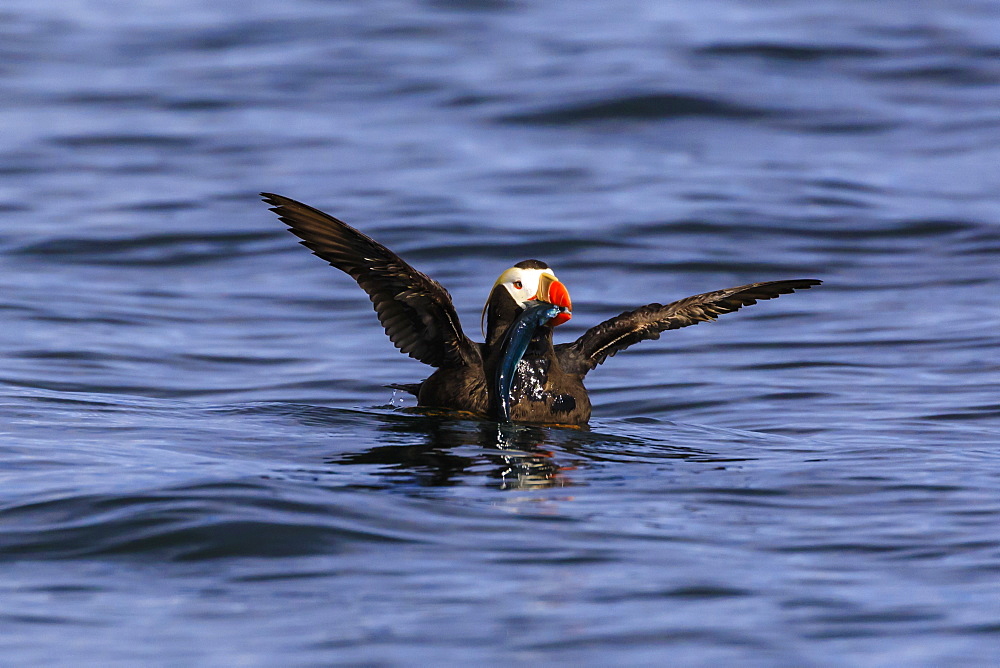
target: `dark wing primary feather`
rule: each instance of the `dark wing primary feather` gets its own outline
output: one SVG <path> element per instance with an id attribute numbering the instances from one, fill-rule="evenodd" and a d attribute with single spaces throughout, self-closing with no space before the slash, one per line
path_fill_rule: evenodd
<path id="1" fill-rule="evenodd" d="M 798 289 L 806 289 L 822 283 L 814 279 L 799 279 L 757 283 L 688 297 L 666 305 L 651 304 L 612 318 L 590 329 L 575 342 L 555 347 L 566 371 L 584 374 L 620 351 L 642 340 L 657 339 L 661 332 L 713 320 L 719 315 L 732 312 L 761 300 L 771 299 Z"/>
<path id="2" fill-rule="evenodd" d="M 426 364 L 435 367 L 470 364 L 478 354 L 478 347 L 464 335 L 449 293 L 437 282 L 415 269 L 387 248 L 341 221 L 318 210 L 291 199 L 271 193 L 261 193 L 264 200 L 314 254 L 352 276 L 371 298 L 379 319 L 390 339 L 401 351 Z"/>

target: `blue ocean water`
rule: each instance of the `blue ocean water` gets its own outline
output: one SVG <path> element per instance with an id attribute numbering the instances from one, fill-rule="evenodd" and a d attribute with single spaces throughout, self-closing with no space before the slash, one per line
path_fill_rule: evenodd
<path id="1" fill-rule="evenodd" d="M 994 2 L 736 2 L 530 3 L 512 0 L 57 2 L 9 0 L 0 11 L 0 351 L 0 663 L 7 665 L 191 665 L 220 666 L 509 664 L 817 666 L 988 665 L 1000 664 L 1000 308 L 1000 15 Z M 517 427 L 419 412 L 385 384 L 418 381 L 430 370 L 394 350 L 356 284 L 305 251 L 258 199 L 264 189 L 323 208 L 373 236 L 449 288 L 470 336 L 494 278 L 516 261 L 535 256 L 551 264 L 573 295 L 574 319 L 559 329 L 563 341 L 628 308 L 761 280 L 810 277 L 826 284 L 635 346 L 587 377 L 596 413 L 588 430 Z"/>

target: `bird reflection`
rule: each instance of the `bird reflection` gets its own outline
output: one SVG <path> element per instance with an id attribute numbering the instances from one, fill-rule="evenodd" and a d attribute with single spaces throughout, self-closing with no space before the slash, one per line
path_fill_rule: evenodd
<path id="1" fill-rule="evenodd" d="M 462 476 L 473 474 L 486 474 L 501 489 L 536 489 L 571 484 L 566 472 L 573 467 L 560 465 L 555 454 L 545 447 L 550 428 L 464 419 L 457 419 L 453 412 L 421 410 L 422 415 L 415 417 L 389 416 L 378 428 L 378 437 L 384 443 L 359 452 L 345 454 L 326 461 L 331 464 L 376 465 L 382 467 L 381 475 L 391 478 L 410 478 L 422 486 L 436 487 L 463 484 Z M 571 434 L 579 430 L 559 429 Z"/>
<path id="2" fill-rule="evenodd" d="M 496 471 L 502 489 L 544 488 L 571 484 L 565 472 L 572 468 L 567 466 L 559 466 L 552 452 L 543 448 L 546 433 L 544 428 L 522 425 L 493 423 L 495 440 L 494 446 L 498 452 L 486 455 L 498 463 Z M 489 430 L 484 428 L 484 434 Z"/>
<path id="3" fill-rule="evenodd" d="M 341 454 L 324 458 L 327 465 L 369 467 L 371 475 L 393 485 L 417 485 L 423 487 L 443 487 L 467 484 L 476 479 L 485 477 L 503 490 L 548 488 L 581 484 L 570 476 L 572 471 L 610 461 L 647 461 L 659 463 L 669 459 L 724 463 L 734 461 L 732 455 L 722 455 L 697 447 L 697 443 L 669 444 L 622 434 L 595 433 L 586 427 L 550 427 L 480 420 L 466 413 L 417 407 L 401 409 L 390 404 L 365 410 L 332 409 L 313 406 L 282 404 L 267 409 L 325 431 L 335 427 Z"/>

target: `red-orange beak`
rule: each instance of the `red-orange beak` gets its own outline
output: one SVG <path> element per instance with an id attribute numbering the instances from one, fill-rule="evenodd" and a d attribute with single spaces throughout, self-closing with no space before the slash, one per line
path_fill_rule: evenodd
<path id="1" fill-rule="evenodd" d="M 558 315 L 550 320 L 546 324 L 551 327 L 554 327 L 564 323 L 571 319 L 572 315 L 571 311 L 572 305 L 568 291 L 564 284 L 553 277 L 547 275 L 543 275 L 539 285 L 537 298 L 567 309 L 567 312 Z"/>

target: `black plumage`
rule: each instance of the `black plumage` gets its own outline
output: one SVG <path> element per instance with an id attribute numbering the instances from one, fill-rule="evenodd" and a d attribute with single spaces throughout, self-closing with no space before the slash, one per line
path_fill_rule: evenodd
<path id="1" fill-rule="evenodd" d="M 399 350 L 437 370 L 422 383 L 397 386 L 415 393 L 420 405 L 459 410 L 495 418 L 497 402 L 489 382 L 499 362 L 499 340 L 521 310 L 517 303 L 500 284 L 495 287 L 487 301 L 485 343 L 475 343 L 464 334 L 449 293 L 439 283 L 415 269 L 384 246 L 332 216 L 294 200 L 276 194 L 262 193 L 264 200 L 313 253 L 352 276 L 367 293 L 388 336 Z M 587 373 L 611 356 L 640 341 L 659 338 L 661 332 L 707 321 L 757 302 L 821 284 L 817 279 L 801 279 L 762 282 L 688 297 L 666 305 L 650 304 L 614 317 L 592 328 L 574 342 L 553 346 L 551 326 L 538 327 L 513 383 L 511 416 L 514 421 L 559 424 L 582 424 L 588 422 L 592 408 L 583 381 Z M 518 264 L 527 268 L 548 268 L 541 262 L 532 259 Z"/>

